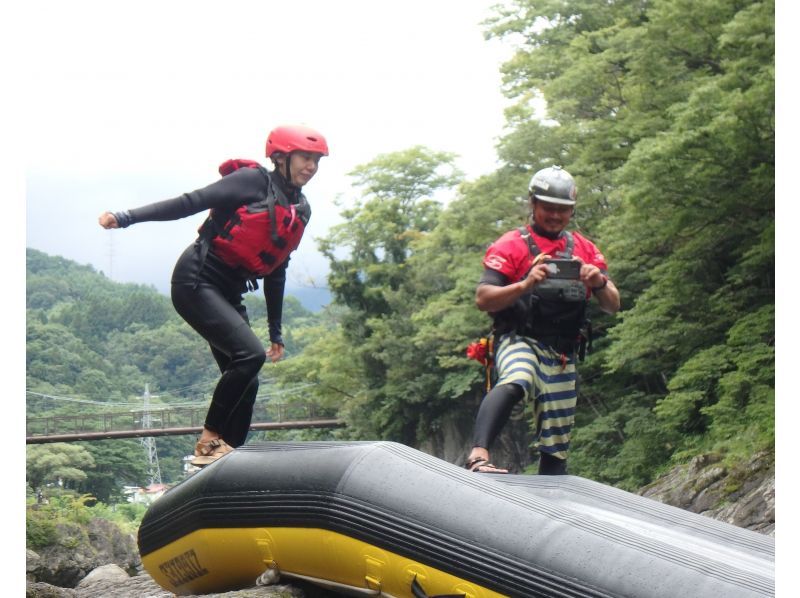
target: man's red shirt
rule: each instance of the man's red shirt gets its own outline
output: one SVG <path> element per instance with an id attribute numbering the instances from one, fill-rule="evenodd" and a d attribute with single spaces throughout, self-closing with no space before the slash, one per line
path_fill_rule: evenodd
<path id="1" fill-rule="evenodd" d="M 487 249 L 483 262 L 484 266 L 502 274 L 512 283 L 523 279 L 529 271 L 533 261 L 527 242 L 521 235 L 517 228 L 504 234 Z M 572 232 L 574 240 L 573 257 L 579 257 L 587 264 L 595 265 L 605 274 L 607 274 L 607 265 L 604 256 L 592 242 L 576 232 Z M 556 252 L 563 251 L 566 247 L 567 240 L 565 235 L 555 240 L 535 234 L 529 224 L 528 231 L 543 254 L 548 254 L 552 257 L 556 257 Z"/>

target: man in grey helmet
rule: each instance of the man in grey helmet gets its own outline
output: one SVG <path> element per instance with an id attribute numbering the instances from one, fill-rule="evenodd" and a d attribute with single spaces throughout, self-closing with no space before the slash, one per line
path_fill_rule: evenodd
<path id="1" fill-rule="evenodd" d="M 494 318 L 496 383 L 483 400 L 476 418 L 472 450 L 467 459 L 466 469 L 483 473 L 508 473 L 489 462 L 489 449 L 518 402 L 529 395 L 533 400 L 536 425 L 535 443 L 539 451 L 539 474 L 552 475 L 567 474 L 566 463 L 577 400 L 575 363 L 585 337 L 584 329 L 586 305 L 593 295 L 605 313 L 615 313 L 620 307 L 619 292 L 609 277 L 605 258 L 593 243 L 578 233 L 566 231 L 577 202 L 577 188 L 573 177 L 559 166 L 551 166 L 534 173 L 529 185 L 529 197 L 532 213 L 531 224 L 505 233 L 488 248 L 483 261 L 484 271 L 476 291 L 476 306 Z"/>

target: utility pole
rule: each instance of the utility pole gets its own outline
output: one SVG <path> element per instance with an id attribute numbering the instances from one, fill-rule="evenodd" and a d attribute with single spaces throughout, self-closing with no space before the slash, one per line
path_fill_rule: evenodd
<path id="1" fill-rule="evenodd" d="M 155 437 L 142 437 L 141 442 L 145 450 L 146 456 L 149 466 L 149 478 L 151 484 L 161 484 L 162 482 L 155 441 Z M 147 429 L 152 428 L 152 418 L 150 410 L 150 399 L 149 384 L 146 383 L 143 398 L 142 428 Z"/>

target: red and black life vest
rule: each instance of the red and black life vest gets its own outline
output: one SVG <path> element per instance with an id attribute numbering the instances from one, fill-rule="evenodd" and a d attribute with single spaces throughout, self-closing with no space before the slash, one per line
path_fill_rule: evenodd
<path id="1" fill-rule="evenodd" d="M 591 322 L 586 316 L 588 301 L 585 284 L 579 280 L 561 280 L 548 277 L 518 299 L 509 307 L 494 314 L 494 333 L 502 334 L 514 332 L 539 340 L 563 353 L 577 352 L 579 358 L 582 362 L 587 346 L 591 349 Z M 573 259 L 574 238 L 569 231 L 563 231 L 561 236 L 566 237 L 566 245 L 564 250 L 556 252 L 556 258 Z M 530 255 L 533 259 L 541 253 L 527 227 L 519 227 L 519 233 L 528 245 Z"/>
<path id="2" fill-rule="evenodd" d="M 219 166 L 220 175 L 225 176 L 241 168 L 256 168 L 263 174 L 267 187 L 267 193 L 264 199 L 244 204 L 232 213 L 213 209 L 199 231 L 201 236 L 209 240 L 214 254 L 231 267 L 243 270 L 254 277 L 261 277 L 269 274 L 286 260 L 290 253 L 297 248 L 301 240 L 310 212 L 305 197 L 301 194 L 299 203 L 282 205 L 278 198 L 269 174 L 257 161 L 240 159 L 231 159 Z"/>

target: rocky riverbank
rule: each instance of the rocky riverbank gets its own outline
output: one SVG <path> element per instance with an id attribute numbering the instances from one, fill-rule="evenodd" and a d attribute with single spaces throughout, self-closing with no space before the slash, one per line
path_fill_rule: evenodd
<path id="1" fill-rule="evenodd" d="M 753 456 L 749 461 L 732 468 L 723 465 L 719 457 L 712 455 L 697 456 L 687 465 L 677 467 L 639 491 L 640 495 L 674 506 L 737 526 L 774 537 L 775 533 L 775 471 L 774 454 L 761 453 Z"/>
<path id="2" fill-rule="evenodd" d="M 27 598 L 107 598 L 111 596 L 118 598 L 171 598 L 176 595 L 164 590 L 145 572 L 132 576 L 117 565 L 109 564 L 95 569 L 74 588 L 64 588 L 40 582 L 28 582 L 26 594 Z M 312 598 L 301 588 L 285 585 L 273 585 L 229 592 L 205 595 L 201 598 Z"/>

